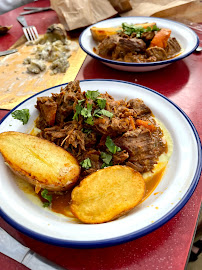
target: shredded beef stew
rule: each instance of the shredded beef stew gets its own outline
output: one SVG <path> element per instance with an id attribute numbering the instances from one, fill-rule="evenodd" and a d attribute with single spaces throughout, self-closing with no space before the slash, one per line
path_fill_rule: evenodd
<path id="1" fill-rule="evenodd" d="M 97 170 L 105 167 L 119 164 L 122 165 L 127 165 L 142 173 L 152 171 L 160 155 L 167 151 L 167 144 L 164 142 L 162 130 L 157 124 L 150 110 L 141 99 L 121 100 L 116 100 L 107 93 L 102 94 L 97 91 L 92 91 L 82 92 L 78 81 L 74 81 L 69 83 L 65 88 L 61 88 L 60 94 L 54 94 L 50 97 L 38 97 L 36 107 L 39 111 L 39 116 L 35 124 L 41 131 L 38 136 L 46 139 L 64 148 L 77 158 L 82 167 L 81 178 Z"/>

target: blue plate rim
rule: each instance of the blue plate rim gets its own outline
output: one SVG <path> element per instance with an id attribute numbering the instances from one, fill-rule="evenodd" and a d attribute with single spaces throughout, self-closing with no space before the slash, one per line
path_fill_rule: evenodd
<path id="1" fill-rule="evenodd" d="M 83 46 L 82 41 L 83 36 L 85 33 L 87 31 L 92 27 L 99 24 L 99 23 L 104 22 L 102 21 L 98 22 L 88 27 L 83 31 L 79 37 L 79 44 L 82 50 L 92 57 L 93 58 L 102 62 L 104 62 L 108 64 L 120 66 L 137 67 L 146 67 L 160 65 L 167 65 L 171 63 L 185 58 L 192 54 L 199 45 L 199 38 L 197 34 L 190 28 L 184 24 L 179 22 L 174 21 L 167 19 L 155 17 L 152 17 L 152 18 L 157 19 L 162 21 L 166 21 L 174 23 L 178 25 L 178 24 L 182 26 L 187 29 L 195 35 L 196 41 L 195 46 L 188 52 L 184 55 L 180 55 L 169 60 L 170 59 L 167 60 L 155 62 L 141 63 L 129 63 L 118 61 L 107 59 L 104 58 L 93 54 L 84 47 L 86 46 Z M 109 21 L 120 19 L 128 18 L 128 17 L 121 17 L 117 18 L 112 18 L 104 21 Z M 151 17 L 143 16 L 131 16 L 130 18 L 151 18 Z"/>
<path id="2" fill-rule="evenodd" d="M 0 215 L 6 222 L 19 231 L 24 234 L 32 238 L 42 242 L 56 246 L 72 248 L 80 249 L 84 249 L 99 248 L 108 247 L 121 244 L 137 239 L 146 235 L 158 229 L 176 215 L 185 205 L 191 197 L 197 186 L 200 178 L 202 167 L 202 147 L 199 135 L 194 125 L 191 120 L 183 110 L 177 105 L 168 98 L 160 93 L 150 88 L 134 83 L 121 80 L 107 79 L 87 79 L 85 80 L 80 80 L 80 82 L 95 81 L 104 81 L 115 82 L 137 86 L 160 96 L 166 100 L 176 108 L 184 117 L 190 126 L 192 130 L 196 140 L 198 152 L 198 161 L 196 170 L 190 186 L 187 191 L 177 205 L 168 212 L 157 221 L 135 232 L 131 233 L 121 236 L 105 240 L 81 241 L 64 240 L 50 237 L 42 235 L 33 231 L 18 223 L 10 217 L 0 208 Z M 68 83 L 58 85 L 54 86 L 39 92 L 35 94 L 23 101 L 15 107 L 0 121 L 0 125 L 11 113 L 24 103 L 38 95 L 42 93 L 50 90 L 57 87 L 62 87 Z"/>

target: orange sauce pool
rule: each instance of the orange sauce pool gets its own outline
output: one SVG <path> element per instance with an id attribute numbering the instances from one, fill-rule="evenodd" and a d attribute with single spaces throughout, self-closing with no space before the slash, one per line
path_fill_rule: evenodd
<path id="1" fill-rule="evenodd" d="M 150 196 L 158 185 L 162 178 L 166 169 L 166 167 L 164 167 L 164 168 L 154 175 L 151 180 L 146 183 L 146 192 L 144 197 L 142 201 L 143 201 Z"/>

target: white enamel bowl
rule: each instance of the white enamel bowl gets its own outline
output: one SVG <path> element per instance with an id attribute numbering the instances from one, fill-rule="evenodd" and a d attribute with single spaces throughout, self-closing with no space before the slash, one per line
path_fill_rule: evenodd
<path id="1" fill-rule="evenodd" d="M 198 47 L 199 43 L 199 39 L 195 32 L 188 27 L 183 24 L 170 20 L 153 17 L 122 17 L 120 18 L 115 18 L 102 21 L 91 26 L 85 29 L 80 36 L 79 41 L 80 47 L 89 55 L 94 58 L 111 67 L 119 70 L 135 72 L 143 72 L 155 70 L 162 68 L 176 61 L 178 61 L 188 56 Z M 180 44 L 182 48 L 182 52 L 177 56 L 173 58 L 168 60 L 155 62 L 145 63 L 129 63 L 111 60 L 101 57 L 94 52 L 93 48 L 97 46 L 97 42 L 94 41 L 91 34 L 90 28 L 94 26 L 99 27 L 116 27 L 121 26 L 124 21 L 129 24 L 133 23 L 155 22 L 159 28 L 168 28 L 172 30 L 171 36 L 176 38 Z"/>
<path id="2" fill-rule="evenodd" d="M 154 114 L 166 127 L 170 133 L 173 141 L 173 152 L 162 180 L 150 196 L 126 215 L 114 221 L 102 224 L 97 224 L 93 225 L 77 223 L 70 218 L 61 215 L 57 215 L 47 209 L 32 202 L 17 185 L 13 174 L 5 164 L 2 157 L 0 157 L 0 215 L 10 224 L 23 233 L 41 241 L 55 245 L 77 248 L 90 248 L 111 246 L 129 241 L 138 238 L 151 232 L 160 227 L 174 216 L 187 202 L 196 188 L 201 172 L 201 146 L 199 137 L 195 128 L 191 121 L 183 111 L 171 101 L 164 96 L 152 90 L 142 86 L 122 81 L 108 80 L 85 80 L 80 82 L 82 91 L 93 90 L 98 90 L 102 93 L 107 92 L 116 99 L 123 99 L 140 98 L 149 106 Z M 51 93 L 59 93 L 61 86 L 57 86 L 41 92 L 24 101 L 13 110 L 19 109 L 29 108 L 31 116 L 28 124 L 24 125 L 18 120 L 14 119 L 10 113 L 1 121 L 0 126 L 1 132 L 12 130 L 26 133 L 31 131 L 38 113 L 35 107 L 37 97 L 42 96 L 51 96 Z"/>

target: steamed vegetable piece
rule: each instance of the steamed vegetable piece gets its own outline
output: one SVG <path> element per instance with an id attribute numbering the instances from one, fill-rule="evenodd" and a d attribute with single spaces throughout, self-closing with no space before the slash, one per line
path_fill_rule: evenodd
<path id="1" fill-rule="evenodd" d="M 166 28 L 162 28 L 159 32 L 158 31 L 152 40 L 150 44 L 150 47 L 154 47 L 156 46 L 162 48 L 166 48 L 168 40 L 171 34 L 171 30 Z"/>
<path id="2" fill-rule="evenodd" d="M 15 173 L 29 182 L 35 186 L 35 191 L 39 192 L 41 188 L 46 189 L 52 191 L 63 191 L 69 189 L 77 180 L 79 176 L 80 171 L 80 167 L 78 163 L 74 157 L 69 153 L 60 147 L 44 139 L 34 136 L 22 133 L 10 131 L 11 132 L 4 132 L 0 134 L 0 151 L 6 163 Z"/>
<path id="3" fill-rule="evenodd" d="M 101 169 L 95 172 L 83 179 L 80 183 L 80 185 L 74 188 L 71 194 L 71 199 L 72 199 L 70 207 L 73 214 L 80 220 L 85 223 L 101 223 L 116 219 L 132 209 L 141 201 L 145 193 L 145 182 L 142 176 L 139 172 L 134 171 L 131 167 L 116 165 L 117 166 L 108 167 L 104 169 Z"/>
<path id="4" fill-rule="evenodd" d="M 139 119 L 138 120 L 137 118 L 136 123 L 138 126 L 142 126 L 148 129 L 152 132 L 156 130 L 156 126 L 153 124 L 151 122 Z"/>

